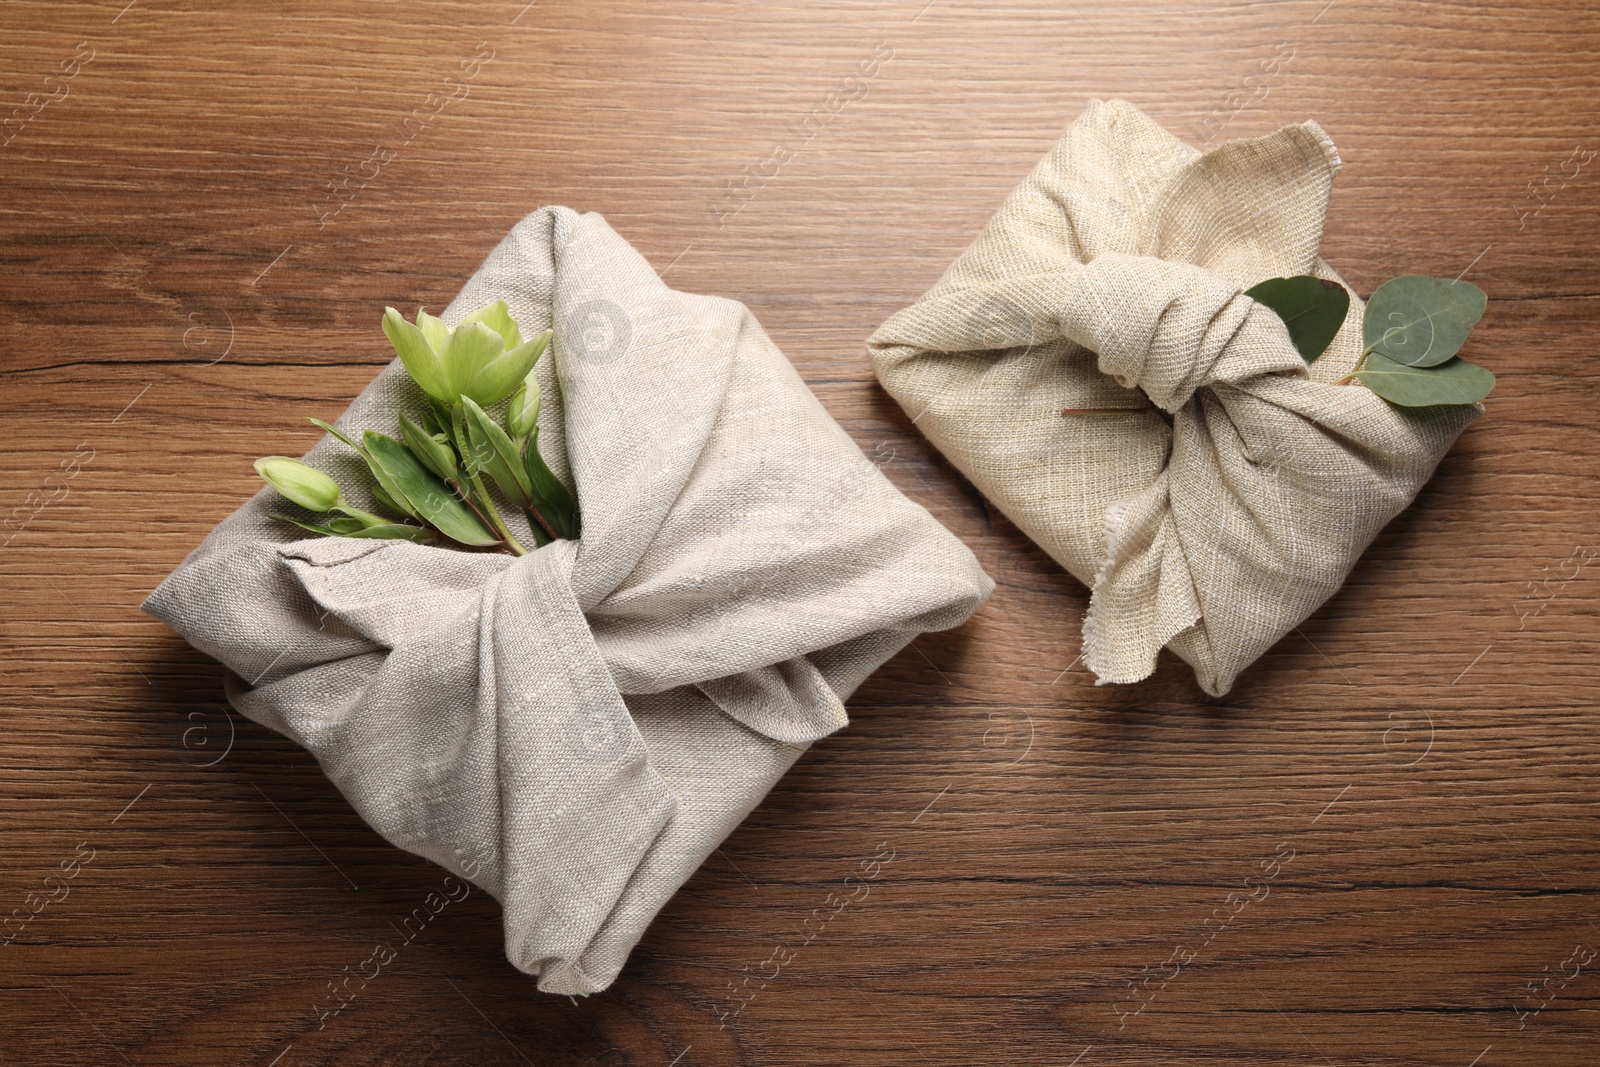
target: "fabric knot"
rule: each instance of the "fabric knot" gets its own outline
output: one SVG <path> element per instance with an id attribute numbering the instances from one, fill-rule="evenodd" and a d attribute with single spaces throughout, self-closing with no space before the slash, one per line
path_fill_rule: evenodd
<path id="1" fill-rule="evenodd" d="M 1235 384 L 1260 374 L 1285 373 L 1306 377 L 1306 365 L 1292 345 L 1282 321 L 1223 278 L 1201 266 L 1113 252 L 1066 272 L 1057 312 L 1060 334 L 1097 354 L 1099 369 L 1126 388 L 1140 388 L 1155 405 L 1172 415 L 1189 402 L 1197 390 L 1222 382 Z"/>
<path id="2" fill-rule="evenodd" d="M 1408 504 L 1476 409 L 1461 407 L 1400 411 L 1362 387 L 1334 385 L 1360 357 L 1362 305 L 1356 298 L 1328 349 L 1308 368 L 1280 319 L 1243 292 L 1269 278 L 1306 274 L 1340 281 L 1317 253 L 1339 155 L 1323 130 L 1311 121 L 1199 152 L 1124 101 L 1093 102 L 999 208 L 980 234 L 927 293 L 884 323 L 867 342 L 876 373 L 921 431 L 1021 530 L 1091 589 L 1082 658 L 1100 681 L 1125 683 L 1148 677 L 1165 647 L 1189 662 L 1206 693 L 1225 694 L 1238 674 L 1333 594 L 1382 526 Z"/>

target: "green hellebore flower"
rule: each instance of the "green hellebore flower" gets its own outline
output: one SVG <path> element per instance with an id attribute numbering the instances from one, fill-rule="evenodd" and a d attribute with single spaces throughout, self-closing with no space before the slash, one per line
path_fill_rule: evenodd
<path id="1" fill-rule="evenodd" d="M 521 386 L 511 396 L 507 411 L 507 427 L 513 437 L 519 440 L 527 438 L 536 428 L 542 396 L 541 388 L 535 375 L 531 371 Z"/>
<path id="2" fill-rule="evenodd" d="M 341 503 L 342 495 L 338 485 L 326 474 L 295 459 L 279 456 L 269 456 L 256 461 L 254 465 L 260 476 L 280 494 L 294 503 L 314 512 L 328 512 Z"/>
<path id="3" fill-rule="evenodd" d="M 466 317 L 454 330 L 419 308 L 415 324 L 409 323 L 392 307 L 386 308 L 382 327 L 411 376 L 426 393 L 447 406 L 454 406 L 467 396 L 483 407 L 505 398 L 520 386 L 550 341 L 550 330 L 525 342 L 504 301 L 497 301 Z"/>

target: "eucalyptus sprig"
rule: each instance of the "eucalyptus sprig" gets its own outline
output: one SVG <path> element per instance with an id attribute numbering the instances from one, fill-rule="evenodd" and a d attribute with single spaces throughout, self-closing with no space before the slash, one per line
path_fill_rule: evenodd
<path id="1" fill-rule="evenodd" d="M 1363 350 L 1354 369 L 1335 384 L 1359 382 L 1390 403 L 1404 407 L 1476 404 L 1488 395 L 1496 382 L 1493 373 L 1456 355 L 1485 311 L 1487 296 L 1479 287 L 1464 281 L 1409 275 L 1392 279 L 1378 288 L 1366 306 L 1363 318 Z M 1345 318 L 1350 296 L 1338 283 L 1306 275 L 1268 279 L 1245 292 L 1283 318 L 1296 349 L 1309 364 L 1324 352 Z"/>
<path id="2" fill-rule="evenodd" d="M 508 528 L 488 490 L 485 478 L 528 514 L 535 547 L 580 535 L 580 515 L 575 494 L 554 476 L 539 453 L 537 419 L 541 396 L 533 368 L 551 340 L 551 330 L 525 341 L 505 302 L 497 301 L 468 316 L 453 330 L 420 309 L 414 324 L 387 307 L 382 326 L 407 371 L 428 398 L 417 419 L 400 414 L 400 439 L 367 429 L 357 441 L 320 419 L 308 419 L 361 455 L 375 479 L 370 491 L 379 507 L 403 517 L 388 518 L 350 506 L 333 478 L 297 460 L 270 456 L 256 462 L 256 470 L 281 495 L 308 510 L 334 516 L 320 524 L 283 516 L 273 516 L 320 535 L 437 542 L 445 540 L 473 548 L 497 548 L 520 556 L 529 551 Z M 508 401 L 504 428 L 484 409 L 502 400 Z"/>

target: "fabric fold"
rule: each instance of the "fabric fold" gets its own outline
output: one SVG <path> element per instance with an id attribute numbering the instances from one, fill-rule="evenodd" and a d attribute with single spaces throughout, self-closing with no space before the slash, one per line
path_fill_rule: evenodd
<path id="1" fill-rule="evenodd" d="M 971 553 L 921 508 L 899 494 L 834 423 L 741 303 L 674 292 L 601 217 L 548 207 L 524 219 L 493 252 L 441 317 L 451 325 L 479 306 L 503 298 L 525 333 L 554 328 L 552 351 L 541 363 L 540 449 L 555 472 L 577 486 L 584 536 L 519 557 L 397 542 L 310 538 L 270 516 L 285 504 L 266 490 L 227 519 L 151 595 L 144 607 L 229 668 L 228 697 L 243 714 L 303 744 L 364 819 L 391 842 L 464 874 L 503 903 L 506 957 L 550 992 L 585 995 L 610 985 L 653 916 L 811 743 L 848 723 L 843 703 L 866 676 L 921 632 L 960 625 L 993 590 Z M 339 428 L 388 432 L 423 400 L 396 362 L 348 407 Z M 356 504 L 368 506 L 360 463 L 326 437 L 305 458 L 336 476 Z M 527 522 L 507 510 L 506 518 L 521 535 Z"/>

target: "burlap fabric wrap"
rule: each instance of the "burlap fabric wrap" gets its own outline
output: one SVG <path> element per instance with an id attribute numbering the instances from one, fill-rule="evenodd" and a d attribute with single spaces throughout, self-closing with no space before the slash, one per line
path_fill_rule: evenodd
<path id="1" fill-rule="evenodd" d="M 1380 529 L 1411 501 L 1477 408 L 1396 409 L 1363 387 L 1331 384 L 1352 369 L 1361 349 L 1362 302 L 1355 300 L 1335 342 L 1308 371 L 1277 315 L 1241 293 L 1264 279 L 1306 273 L 1339 280 L 1318 252 L 1331 183 L 1341 164 L 1329 138 L 1311 121 L 1200 154 L 1127 103 L 1094 101 L 932 289 L 873 334 L 868 348 L 880 380 L 934 444 L 1012 521 L 1093 592 L 1083 627 L 1083 660 L 1102 682 L 1133 682 L 1149 676 L 1164 645 L 1191 664 L 1204 691 L 1224 695 L 1241 672 L 1334 593 Z M 1142 407 L 1130 413 L 1063 415 L 1064 408 Z"/>
<path id="2" fill-rule="evenodd" d="M 229 668 L 228 697 L 241 713 L 303 744 L 370 825 L 394 844 L 464 873 L 503 904 L 506 956 L 550 993 L 591 994 L 611 983 L 652 917 L 813 741 L 847 724 L 842 702 L 869 674 L 921 632 L 958 626 L 993 589 L 970 552 L 923 509 L 898 493 L 823 409 L 748 310 L 734 300 L 674 292 L 600 216 L 546 207 L 516 225 L 442 316 L 448 324 L 500 297 L 528 334 L 555 325 L 554 347 L 539 364 L 545 395 L 540 444 L 559 477 L 575 476 L 584 521 L 581 542 L 558 542 L 520 558 L 397 542 L 310 538 L 267 516 L 292 507 L 266 490 L 223 522 L 153 593 L 144 607 Z M 418 410 L 422 397 L 395 361 L 347 409 L 340 428 L 396 431 L 397 410 Z M 351 488 L 369 481 L 344 447 L 325 437 L 306 457 Z"/>

